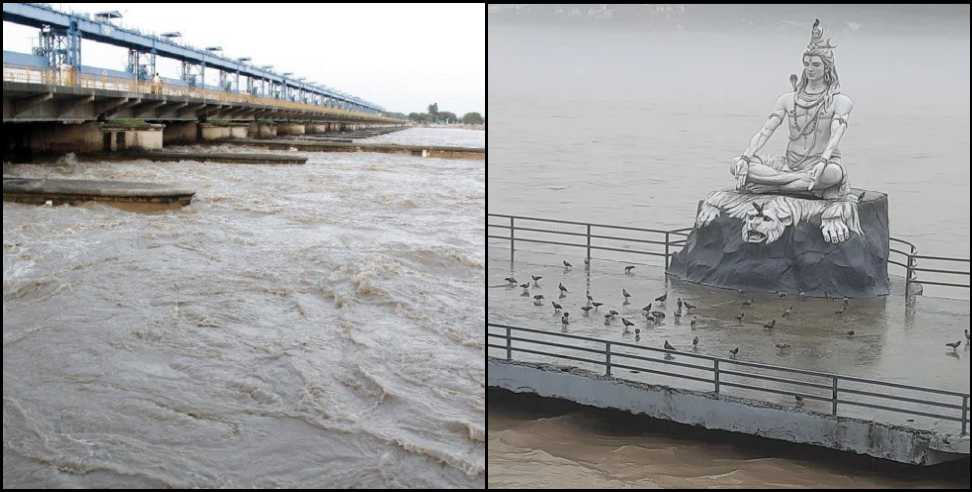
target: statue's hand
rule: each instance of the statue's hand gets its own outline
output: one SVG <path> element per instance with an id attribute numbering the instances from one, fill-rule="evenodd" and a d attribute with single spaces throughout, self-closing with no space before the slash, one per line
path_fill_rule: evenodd
<path id="1" fill-rule="evenodd" d="M 733 177 L 734 190 L 741 191 L 746 184 L 748 176 L 749 167 L 749 163 L 740 156 L 732 160 L 730 164 L 730 173 Z"/>
<path id="2" fill-rule="evenodd" d="M 849 235 L 849 230 L 846 224 L 842 218 L 834 217 L 836 218 L 822 218 L 821 223 L 821 231 L 826 242 L 833 244 L 842 243 Z"/>
<path id="3" fill-rule="evenodd" d="M 720 212 L 718 208 L 703 202 L 702 207 L 696 219 L 696 228 L 705 227 L 719 216 Z"/>
<path id="4" fill-rule="evenodd" d="M 825 169 L 826 165 L 826 161 L 821 161 L 813 166 L 810 172 L 810 183 L 808 187 L 808 191 L 812 191 L 817 184 L 821 173 Z"/>

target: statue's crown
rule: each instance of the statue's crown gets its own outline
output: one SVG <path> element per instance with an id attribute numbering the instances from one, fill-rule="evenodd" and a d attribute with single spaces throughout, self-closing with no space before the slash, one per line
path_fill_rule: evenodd
<path id="1" fill-rule="evenodd" d="M 826 57 L 832 60 L 834 55 L 833 49 L 837 47 L 830 44 L 830 37 L 825 42 L 823 39 L 823 30 L 820 26 L 820 19 L 814 19 L 813 23 L 813 27 L 810 31 L 810 41 L 807 45 L 807 49 L 803 50 L 803 55 L 813 55 Z"/>
<path id="2" fill-rule="evenodd" d="M 815 18 L 811 33 L 810 40 L 803 54 L 808 55 L 821 56 L 833 61 L 833 49 L 837 47 L 830 44 L 830 40 L 829 36 L 824 42 L 823 37 L 823 31 L 820 25 L 820 20 Z"/>

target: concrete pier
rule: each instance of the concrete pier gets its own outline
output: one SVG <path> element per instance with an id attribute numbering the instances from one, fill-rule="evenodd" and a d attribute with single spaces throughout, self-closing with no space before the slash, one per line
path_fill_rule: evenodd
<path id="1" fill-rule="evenodd" d="M 915 429 L 863 419 L 830 415 L 780 404 L 697 391 L 658 386 L 608 377 L 582 369 L 541 363 L 513 362 L 489 357 L 487 371 L 488 385 L 518 393 L 534 393 L 540 396 L 560 398 L 595 407 L 617 409 L 684 424 L 695 425 L 710 429 L 745 433 L 797 443 L 816 445 L 915 465 L 930 465 L 969 458 L 969 437 Z"/>
<path id="2" fill-rule="evenodd" d="M 248 129 L 249 125 L 245 123 L 234 124 L 226 123 L 199 123 L 199 133 L 201 141 L 209 141 L 229 139 L 243 139 L 247 138 Z"/>
<path id="3" fill-rule="evenodd" d="M 485 149 L 471 148 L 385 144 L 358 144 L 352 143 L 297 140 L 279 140 L 241 139 L 239 140 L 222 140 L 218 143 L 224 143 L 260 146 L 273 149 L 288 149 L 292 147 L 306 151 L 339 152 L 372 152 L 405 154 L 426 157 L 461 159 L 485 159 Z"/>
<path id="4" fill-rule="evenodd" d="M 113 205 L 118 204 L 123 208 L 135 210 L 154 210 L 183 207 L 190 204 L 195 192 L 190 190 L 166 184 L 110 181 L 18 178 L 4 176 L 3 181 L 3 200 L 8 201 L 42 205 L 49 201 L 54 205 L 67 204 L 74 205 L 90 201 L 107 202 Z"/>
<path id="5" fill-rule="evenodd" d="M 151 124 L 129 125 L 109 122 L 101 125 L 103 143 L 102 150 L 106 152 L 121 151 L 134 149 L 139 150 L 156 150 L 162 148 L 164 139 L 163 132 L 164 125 L 158 124 Z"/>

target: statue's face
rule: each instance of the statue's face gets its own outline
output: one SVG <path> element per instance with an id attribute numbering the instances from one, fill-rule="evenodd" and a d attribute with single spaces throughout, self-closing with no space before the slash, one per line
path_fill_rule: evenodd
<path id="1" fill-rule="evenodd" d="M 820 56 L 805 56 L 803 59 L 804 69 L 807 79 L 815 81 L 823 77 L 825 72 L 825 66 L 823 61 Z"/>

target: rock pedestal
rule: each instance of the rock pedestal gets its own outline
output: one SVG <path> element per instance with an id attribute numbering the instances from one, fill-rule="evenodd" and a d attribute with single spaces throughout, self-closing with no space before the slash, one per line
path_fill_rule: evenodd
<path id="1" fill-rule="evenodd" d="M 772 292 L 779 291 L 816 297 L 831 296 L 864 297 L 887 295 L 890 290 L 887 268 L 889 246 L 888 203 L 886 194 L 867 191 L 863 202 L 856 204 L 862 234 L 853 233 L 843 242 L 836 244 L 826 242 L 821 231 L 819 217 L 814 218 L 786 227 L 781 236 L 770 244 L 745 242 L 742 235 L 743 219 L 721 214 L 705 226 L 696 226 L 688 238 L 683 250 L 673 255 L 668 273 L 676 278 L 715 287 Z"/>

